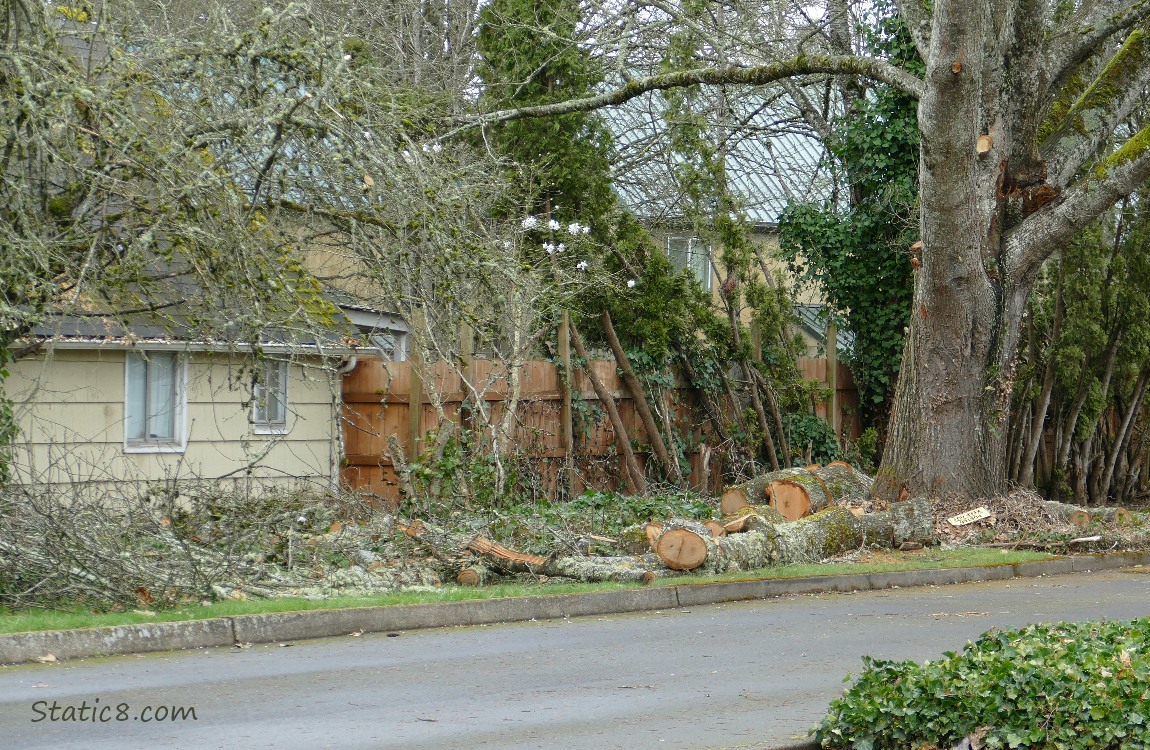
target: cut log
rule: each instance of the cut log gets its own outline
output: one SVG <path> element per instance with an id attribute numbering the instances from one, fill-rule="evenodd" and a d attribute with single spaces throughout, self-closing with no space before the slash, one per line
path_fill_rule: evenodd
<path id="1" fill-rule="evenodd" d="M 703 523 L 708 529 L 713 537 L 718 538 L 725 536 L 727 533 L 725 526 L 719 521 L 710 520 Z"/>
<path id="2" fill-rule="evenodd" d="M 772 483 L 781 480 L 791 480 L 805 487 L 810 498 L 812 508 L 816 510 L 827 506 L 830 501 L 827 487 L 816 473 L 802 468 L 790 468 L 759 475 L 743 483 L 726 488 L 721 498 L 720 509 L 723 516 L 733 515 L 744 507 L 762 504 L 770 499 L 769 493 Z"/>
<path id="3" fill-rule="evenodd" d="M 787 521 L 796 521 L 811 514 L 812 510 L 812 505 L 810 493 L 807 488 L 791 479 L 774 480 L 768 487 L 770 494 L 770 506 L 776 508 Z"/>
<path id="4" fill-rule="evenodd" d="M 645 533 L 652 548 L 653 548 L 659 535 L 663 530 L 663 524 L 658 522 L 651 522 L 645 525 Z"/>
<path id="5" fill-rule="evenodd" d="M 664 565 L 673 570 L 692 570 L 700 566 L 708 557 L 708 542 L 714 539 L 709 528 L 705 525 L 696 521 L 684 519 L 671 519 L 666 523 L 652 546 L 653 550 Z"/>
<path id="6" fill-rule="evenodd" d="M 1079 528 L 1085 528 L 1094 522 L 1110 525 L 1129 525 L 1135 521 L 1135 515 L 1125 508 L 1119 506 L 1113 507 L 1092 507 L 1088 510 L 1080 506 L 1054 501 L 1042 501 L 1041 506 L 1052 518 L 1074 525 Z"/>
<path id="7" fill-rule="evenodd" d="M 720 502 L 720 511 L 722 516 L 730 516 L 745 508 L 765 499 L 765 495 L 761 497 L 755 497 L 747 490 L 751 488 L 741 485 L 726 488 L 722 494 Z M 759 492 L 765 492 L 765 485 L 759 488 Z"/>
<path id="8" fill-rule="evenodd" d="M 460 570 L 456 577 L 457 584 L 471 587 L 485 585 L 492 582 L 496 576 L 488 567 L 478 564 L 473 564 Z"/>
<path id="9" fill-rule="evenodd" d="M 744 531 L 748 524 L 748 520 L 749 516 L 739 516 L 723 522 L 723 527 L 728 534 L 733 533 L 739 533 Z"/>
<path id="10" fill-rule="evenodd" d="M 786 522 L 786 520 L 778 510 L 769 506 L 762 505 L 758 506 L 749 506 L 739 511 L 735 516 L 721 518 L 721 522 L 728 533 L 741 533 L 751 531 L 773 525 Z"/>
<path id="11" fill-rule="evenodd" d="M 675 538 L 676 550 L 690 550 L 690 554 L 677 553 L 675 565 L 689 565 L 701 556 L 702 560 L 691 570 L 708 573 L 748 570 L 770 566 L 820 561 L 871 544 L 896 548 L 904 542 L 929 543 L 933 534 L 933 519 L 929 501 L 925 498 L 915 498 L 901 503 L 893 504 L 889 510 L 857 516 L 845 507 L 830 508 L 795 522 L 772 523 L 759 516 L 747 515 L 757 519 L 754 530 L 737 533 L 718 539 L 711 538 L 705 527 L 693 522 L 671 520 L 666 525 L 679 531 Z M 657 549 L 656 554 L 669 567 L 673 567 Z"/>
<path id="12" fill-rule="evenodd" d="M 844 462 L 836 461 L 812 472 L 823 481 L 824 485 L 833 505 L 853 506 L 863 504 L 868 498 L 873 482 L 872 478 Z"/>

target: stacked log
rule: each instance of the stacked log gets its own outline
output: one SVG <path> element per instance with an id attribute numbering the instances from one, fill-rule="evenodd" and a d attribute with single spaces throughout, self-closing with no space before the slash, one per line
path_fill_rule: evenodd
<path id="1" fill-rule="evenodd" d="M 778 510 L 786 520 L 796 521 L 833 505 L 845 506 L 862 505 L 873 482 L 869 477 L 843 462 L 834 462 L 824 467 L 816 465 L 810 467 L 785 469 L 757 476 L 747 482 L 727 488 L 720 499 L 722 516 L 729 516 L 748 506 L 765 504 Z"/>

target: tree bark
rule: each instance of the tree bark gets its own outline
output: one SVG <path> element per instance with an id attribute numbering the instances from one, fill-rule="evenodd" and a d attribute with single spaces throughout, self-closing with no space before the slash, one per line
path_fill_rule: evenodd
<path id="1" fill-rule="evenodd" d="M 1144 148 L 1128 166 L 1110 162 L 1095 170 L 1083 168 L 1088 152 L 1064 148 L 1060 139 L 1042 140 L 1040 128 L 1049 111 L 1052 79 L 1061 86 L 1075 66 L 1082 34 L 1070 33 L 1051 48 L 1059 51 L 1051 57 L 1044 51 L 1046 19 L 1041 4 L 1024 4 L 1006 18 L 990 3 L 965 0 L 935 0 L 925 61 L 924 90 L 919 99 L 921 267 L 916 271 L 912 318 L 893 406 L 892 429 L 876 480 L 875 495 L 890 499 L 905 485 L 915 495 L 991 496 L 1007 490 L 1005 440 L 1021 319 L 1039 267 L 1046 258 L 1150 171 L 1150 159 Z M 1118 92 L 1136 89 L 1149 71 L 1135 60 L 1146 44 L 1132 36 L 1126 59 L 1105 72 Z M 1124 110 L 1126 99 L 1112 95 L 1085 102 L 1107 133 L 1112 132 L 1109 117 Z M 1113 34 L 1121 22 L 1098 16 L 1098 33 Z M 990 149 L 982 154 L 976 147 L 981 136 L 989 136 Z M 1084 144 L 1090 139 L 1067 130 L 1067 139 Z M 1064 68 L 1052 70 L 1054 59 L 1064 60 Z"/>
<path id="2" fill-rule="evenodd" d="M 1136 416 L 1141 407 L 1150 379 L 1150 369 L 1144 368 L 1135 386 L 1131 402 L 1127 409 L 1111 450 L 1100 482 L 1101 504 L 1105 504 L 1106 495 L 1110 490 L 1119 457 L 1125 450 L 1130 440 L 1131 427 Z"/>
<path id="3" fill-rule="evenodd" d="M 414 521 L 409 524 L 401 524 L 397 527 L 410 537 L 422 543 L 443 566 L 464 585 L 476 585 L 489 578 L 492 569 L 507 574 L 527 573 L 553 577 L 565 577 L 585 581 L 617 581 L 651 583 L 660 572 L 669 573 L 656 559 L 604 557 L 546 557 L 519 553 L 482 537 L 453 533 L 423 521 Z M 477 565 L 476 558 L 482 561 Z"/>

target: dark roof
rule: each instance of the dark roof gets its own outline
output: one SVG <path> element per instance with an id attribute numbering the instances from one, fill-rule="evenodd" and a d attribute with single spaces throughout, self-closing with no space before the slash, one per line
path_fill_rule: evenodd
<path id="1" fill-rule="evenodd" d="M 237 336 L 233 338 L 205 333 L 189 322 L 176 316 L 161 320 L 156 316 L 141 315 L 125 316 L 96 316 L 52 315 L 36 324 L 27 338 L 71 348 L 83 348 L 105 346 L 170 346 L 193 350 L 247 350 L 256 346 L 269 349 L 313 350 L 318 353 L 337 354 L 355 349 L 354 330 L 350 325 L 338 324 L 328 329 L 315 330 L 308 328 L 293 330 L 279 328 L 260 331 L 257 341 L 250 337 Z"/>

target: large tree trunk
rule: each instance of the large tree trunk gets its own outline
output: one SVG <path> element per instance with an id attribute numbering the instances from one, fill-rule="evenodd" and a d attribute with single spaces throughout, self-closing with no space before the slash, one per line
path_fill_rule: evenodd
<path id="1" fill-rule="evenodd" d="M 1131 159 L 1111 159 L 1094 168 L 1088 162 L 1130 110 L 1122 92 L 1142 88 L 1150 72 L 1143 62 L 1148 40 L 1135 32 L 1107 64 L 1090 97 L 1083 97 L 1048 136 L 1041 129 L 1052 118 L 1050 103 L 1071 75 L 1083 71 L 1072 61 L 1096 48 L 1088 34 L 1108 27 L 1126 38 L 1129 27 L 1107 15 L 1111 6 L 1084 6 L 1072 32 L 1052 41 L 1046 3 L 1002 4 L 985 0 L 934 0 L 928 23 L 918 2 L 898 3 L 927 64 L 919 104 L 921 262 L 916 275 L 912 317 L 894 402 L 891 432 L 874 487 L 877 496 L 889 499 L 905 487 L 913 494 L 987 496 L 1006 491 L 1006 430 L 1024 304 L 1042 262 L 1126 192 L 1137 188 L 1150 172 L 1150 150 L 1131 147 Z M 1079 122 L 1097 121 L 1084 133 Z"/>
<path id="2" fill-rule="evenodd" d="M 1012 82 L 986 53 L 987 39 L 995 36 L 983 2 L 936 2 L 934 21 L 927 55 L 926 89 L 919 102 L 921 262 L 916 272 L 911 322 L 895 394 L 890 432 L 874 488 L 877 497 L 893 501 L 904 488 L 914 495 L 990 496 L 1006 490 L 1006 443 L 1014 360 L 1025 301 L 1033 280 L 1033 273 L 1012 274 L 1003 260 L 1002 232 L 1021 218 L 1014 205 L 1038 178 L 1035 145 L 1010 140 L 1016 125 L 1001 108 Z M 975 144 L 988 130 L 997 142 L 992 152 L 979 154 Z M 1004 92 L 990 100 L 995 79 Z"/>

